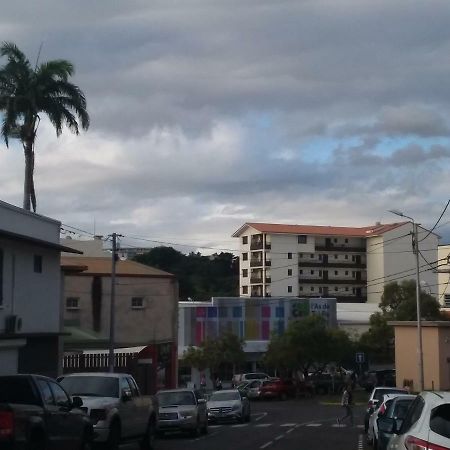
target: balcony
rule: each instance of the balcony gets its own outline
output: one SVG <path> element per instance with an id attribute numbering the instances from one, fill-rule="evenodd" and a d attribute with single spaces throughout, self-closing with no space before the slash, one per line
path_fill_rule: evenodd
<path id="1" fill-rule="evenodd" d="M 265 246 L 263 245 L 263 241 L 262 240 L 260 241 L 251 241 L 250 248 L 250 250 L 262 250 L 264 247 L 267 251 L 271 249 L 271 244 L 266 242 Z"/>
<path id="2" fill-rule="evenodd" d="M 329 279 L 319 278 L 299 278 L 299 283 L 304 284 L 313 284 L 315 285 L 320 284 L 335 285 L 339 284 L 358 285 L 364 286 L 367 282 L 367 280 L 361 279 L 362 280 L 352 279 L 333 279 L 327 278 Z"/>
<path id="3" fill-rule="evenodd" d="M 332 261 L 324 262 L 321 261 L 309 262 L 306 260 L 298 262 L 298 267 L 303 267 L 301 268 L 308 267 L 306 268 L 320 267 L 343 268 L 358 268 L 365 269 L 367 264 L 351 262 L 336 262 Z"/>
<path id="4" fill-rule="evenodd" d="M 350 252 L 365 253 L 367 248 L 363 247 L 354 247 L 339 245 L 333 246 L 335 245 L 330 244 L 326 245 L 316 245 L 315 250 L 318 251 L 331 251 Z"/>
<path id="5" fill-rule="evenodd" d="M 250 262 L 250 267 L 262 267 L 263 265 L 263 260 L 255 259 L 251 259 Z M 272 265 L 270 260 L 266 260 L 264 265 L 267 267 Z"/>
<path id="6" fill-rule="evenodd" d="M 250 283 L 253 284 L 262 284 L 263 282 L 263 278 L 261 277 L 251 277 L 250 279 Z"/>

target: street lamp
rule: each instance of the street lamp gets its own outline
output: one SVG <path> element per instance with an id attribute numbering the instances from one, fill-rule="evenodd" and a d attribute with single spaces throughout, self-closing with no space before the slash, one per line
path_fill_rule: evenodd
<path id="1" fill-rule="evenodd" d="M 413 251 L 415 255 L 416 263 L 416 297 L 417 319 L 417 328 L 418 340 L 417 345 L 419 376 L 419 380 L 420 390 L 423 391 L 424 389 L 424 378 L 423 355 L 422 337 L 421 316 L 420 291 L 419 261 L 419 248 L 418 229 L 418 225 L 412 217 L 408 216 L 402 212 L 397 210 L 388 210 L 393 214 L 410 219 L 413 225 L 413 236 L 412 243 Z"/>

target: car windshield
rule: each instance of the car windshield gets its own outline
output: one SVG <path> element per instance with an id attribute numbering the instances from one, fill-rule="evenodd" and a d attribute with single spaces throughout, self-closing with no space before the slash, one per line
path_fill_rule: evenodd
<path id="1" fill-rule="evenodd" d="M 157 394 L 158 401 L 160 406 L 165 407 L 169 406 L 190 405 L 196 405 L 194 394 L 189 391 L 183 391 L 181 392 L 161 392 Z"/>
<path id="2" fill-rule="evenodd" d="M 237 392 L 215 392 L 210 396 L 210 401 L 222 401 L 239 400 L 241 395 Z"/>
<path id="3" fill-rule="evenodd" d="M 108 397 L 119 398 L 119 379 L 117 378 L 101 376 L 71 376 L 69 377 L 65 377 L 59 380 L 60 383 L 70 395 L 101 397 Z"/>
<path id="4" fill-rule="evenodd" d="M 3 377 L 0 377 L 0 403 L 29 404 L 38 405 L 39 401 L 30 384 L 30 380 L 24 377 L 12 377 L 7 376 Z"/>
<path id="5" fill-rule="evenodd" d="M 395 393 L 404 394 L 405 392 L 405 390 L 395 389 L 377 389 L 374 394 L 374 399 L 379 401 L 383 399 L 384 395 L 389 394 L 397 394 Z"/>

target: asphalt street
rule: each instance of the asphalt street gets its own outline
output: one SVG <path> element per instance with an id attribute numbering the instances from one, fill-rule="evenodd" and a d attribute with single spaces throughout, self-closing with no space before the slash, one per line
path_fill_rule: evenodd
<path id="1" fill-rule="evenodd" d="M 179 433 L 174 433 L 156 440 L 156 450 L 228 450 L 232 449 L 245 450 L 298 450 L 309 449 L 361 450 L 367 448 L 363 431 L 363 420 L 364 406 L 358 406 L 354 407 L 355 425 L 345 424 L 337 425 L 336 418 L 344 413 L 339 405 L 322 404 L 320 396 L 312 399 L 300 399 L 284 401 L 259 401 L 252 402 L 252 415 L 250 423 L 240 424 L 222 424 L 210 425 L 208 435 L 195 438 Z M 122 446 L 123 450 L 133 450 L 139 447 L 131 445 Z"/>

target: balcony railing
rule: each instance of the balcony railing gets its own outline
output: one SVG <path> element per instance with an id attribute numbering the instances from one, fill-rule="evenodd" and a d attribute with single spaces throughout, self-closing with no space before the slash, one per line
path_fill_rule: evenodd
<path id="1" fill-rule="evenodd" d="M 250 283 L 253 284 L 262 284 L 263 282 L 263 278 L 261 277 L 251 277 L 250 279 Z"/>
<path id="2" fill-rule="evenodd" d="M 366 268 L 366 264 L 353 262 L 343 261 L 345 262 L 336 262 L 332 261 L 324 262 L 321 261 L 317 262 L 309 262 L 306 260 L 304 261 L 300 261 L 298 264 L 299 267 L 328 267 L 347 268 L 345 267 L 352 268 Z"/>
<path id="3" fill-rule="evenodd" d="M 250 262 L 250 267 L 262 267 L 263 265 L 263 260 L 261 259 L 262 260 L 255 259 L 251 259 Z M 270 260 L 266 260 L 264 265 L 267 267 L 272 265 Z"/>
<path id="4" fill-rule="evenodd" d="M 251 241 L 250 246 L 250 250 L 261 250 L 264 248 L 267 250 L 271 249 L 271 244 L 266 242 L 265 246 L 263 245 L 263 241 Z"/>
<path id="5" fill-rule="evenodd" d="M 328 244 L 330 245 L 316 245 L 315 250 L 318 251 L 333 251 L 352 252 L 365 253 L 367 248 L 363 247 L 352 247 L 348 246 L 336 245 Z"/>
<path id="6" fill-rule="evenodd" d="M 337 284 L 362 285 L 362 286 L 366 284 L 367 280 L 363 279 L 359 280 L 355 279 L 334 279 L 330 278 L 326 279 L 322 278 L 299 278 L 299 282 L 303 284 L 324 284 L 333 285 Z"/>

